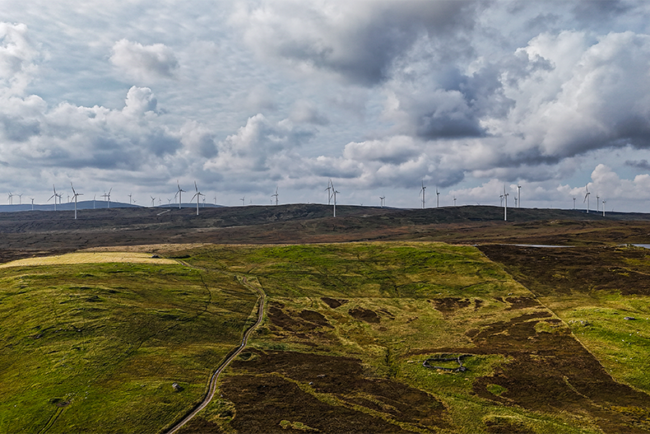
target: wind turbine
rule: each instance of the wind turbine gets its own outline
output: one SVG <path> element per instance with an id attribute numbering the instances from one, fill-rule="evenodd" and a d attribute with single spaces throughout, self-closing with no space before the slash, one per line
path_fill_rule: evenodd
<path id="1" fill-rule="evenodd" d="M 518 203 L 517 207 L 520 207 L 521 203 L 520 196 L 521 185 L 517 185 L 518 193 Z"/>
<path id="2" fill-rule="evenodd" d="M 385 202 L 385 196 L 380 196 L 380 205 L 383 209 Z"/>
<path id="3" fill-rule="evenodd" d="M 453 199 L 454 207 L 456 206 L 456 198 L 454 195 Z"/>
<path id="4" fill-rule="evenodd" d="M 426 188 L 423 183 L 423 180 L 422 182 L 422 186 L 420 192 L 421 197 L 422 195 L 422 207 L 424 210 L 425 206 L 425 194 Z"/>
<path id="5" fill-rule="evenodd" d="M 278 206 L 278 189 L 276 186 L 276 190 L 275 194 L 271 195 L 271 197 L 275 197 L 275 205 Z"/>
<path id="6" fill-rule="evenodd" d="M 57 198 L 58 196 L 55 189 L 55 187 L 53 184 L 53 195 L 48 199 L 48 203 L 53 197 L 54 199 L 54 210 L 56 211 Z"/>
<path id="7" fill-rule="evenodd" d="M 333 189 L 333 185 L 331 179 L 328 182 L 328 187 L 324 190 L 327 191 L 328 191 L 328 205 L 330 205 L 331 199 L 332 198 L 331 191 Z"/>
<path id="8" fill-rule="evenodd" d="M 167 201 L 168 199 L 168 205 L 171 206 L 171 204 L 172 198 L 168 198 Z M 161 198 L 159 198 L 159 206 L 161 203 Z"/>
<path id="9" fill-rule="evenodd" d="M 506 191 L 505 184 L 504 186 L 504 191 L 503 195 L 504 199 L 504 221 L 507 221 L 507 198 L 509 195 Z"/>
<path id="10" fill-rule="evenodd" d="M 242 206 L 245 206 L 245 196 L 240 199 L 242 202 Z"/>
<path id="11" fill-rule="evenodd" d="M 514 198 L 515 204 L 515 208 L 517 208 L 518 202 L 518 200 L 516 196 Z"/>
<path id="12" fill-rule="evenodd" d="M 215 205 L 217 205 L 217 196 L 214 196 Z"/>
<path id="13" fill-rule="evenodd" d="M 19 200 L 19 204 L 22 204 L 22 195 L 24 194 L 18 194 Z"/>
<path id="14" fill-rule="evenodd" d="M 195 180 L 195 188 L 196 192 L 194 196 L 192 197 L 191 202 L 196 196 L 197 200 L 197 217 L 199 214 L 199 206 L 200 196 L 204 196 L 198 189 L 198 187 Z"/>
<path id="15" fill-rule="evenodd" d="M 31 199 L 31 203 L 32 207 L 31 209 L 33 212 L 34 208 L 34 198 L 29 198 Z"/>
<path id="16" fill-rule="evenodd" d="M 152 206 L 153 207 L 155 207 L 155 197 L 151 196 L 150 195 Z"/>
<path id="17" fill-rule="evenodd" d="M 439 197 L 440 193 L 437 187 L 436 188 L 436 206 L 438 209 L 439 205 Z"/>
<path id="18" fill-rule="evenodd" d="M 336 203 L 337 194 L 340 193 L 340 192 L 336 190 L 332 183 L 333 207 L 333 217 L 336 217 Z"/>
<path id="19" fill-rule="evenodd" d="M 112 190 L 112 186 L 110 190 L 109 188 L 109 192 L 102 195 L 107 201 L 107 208 L 110 208 L 110 195 Z"/>
<path id="20" fill-rule="evenodd" d="M 10 192 L 8 196 L 8 199 L 11 206 L 13 203 L 12 204 L 13 200 L 13 196 L 15 196 Z"/>
<path id="21" fill-rule="evenodd" d="M 598 193 L 596 197 L 597 199 L 597 212 L 601 211 L 600 210 L 599 208 L 599 204 L 600 196 L 599 198 Z"/>
<path id="22" fill-rule="evenodd" d="M 73 193 L 74 200 L 75 202 L 75 210 L 74 219 L 77 219 L 77 200 L 78 196 L 83 195 L 75 192 L 77 191 L 75 191 L 72 183 L 71 182 L 71 186 Z"/>
<path id="23" fill-rule="evenodd" d="M 179 199 L 179 209 L 181 209 L 182 203 L 182 192 L 184 192 L 184 190 L 182 190 L 179 184 L 178 180 L 177 179 L 177 184 L 178 190 L 176 194 L 178 195 Z"/>
<path id="24" fill-rule="evenodd" d="M 588 190 L 588 185 L 586 185 L 586 193 L 585 197 L 583 201 L 583 203 L 585 202 L 587 203 L 587 207 L 586 212 L 588 215 L 589 211 L 589 197 L 590 193 Z"/>
<path id="25" fill-rule="evenodd" d="M 127 195 L 129 196 L 129 203 L 131 206 L 131 202 L 132 194 Z"/>
<path id="26" fill-rule="evenodd" d="M 573 201 L 573 208 L 575 211 L 576 207 L 576 199 L 574 196 Z"/>
<path id="27" fill-rule="evenodd" d="M 603 207 L 602 214 L 603 212 L 603 217 L 605 217 L 605 207 L 606 201 L 604 200 L 602 201 L 603 205 Z"/>

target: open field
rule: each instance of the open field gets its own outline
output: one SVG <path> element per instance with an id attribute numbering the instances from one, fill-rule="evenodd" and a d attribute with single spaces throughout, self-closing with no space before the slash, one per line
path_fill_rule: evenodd
<path id="1" fill-rule="evenodd" d="M 313 246 L 206 248 L 181 252 L 187 262 L 202 267 L 234 271 L 256 278 L 269 297 L 267 320 L 254 339 L 249 351 L 240 357 L 221 384 L 222 396 L 182 432 L 203 432 L 204 428 L 217 432 L 283 432 L 288 428 L 326 432 L 357 431 L 396 432 L 648 432 L 649 395 L 614 379 L 572 333 L 571 328 L 506 273 L 474 248 L 425 243 L 363 243 Z M 464 362 L 466 372 L 446 372 L 422 367 L 423 360 L 442 354 L 469 355 Z M 446 367 L 458 367 L 457 363 L 442 362 Z"/>
<path id="2" fill-rule="evenodd" d="M 0 272 L 0 398 L 0 433 L 69 432 L 156 432 L 182 414 L 202 397 L 211 371 L 239 340 L 243 328 L 253 311 L 256 297 L 232 277 L 189 269 L 180 265 L 108 262 L 103 264 L 62 264 L 3 268 Z M 174 391 L 172 383 L 178 383 L 183 390 Z"/>
<path id="3" fill-rule="evenodd" d="M 650 432 L 650 307 L 650 251 L 617 244 L 650 242 L 650 221 L 580 215 L 566 211 L 524 210 L 509 223 L 499 222 L 500 210 L 488 207 L 409 211 L 345 206 L 341 218 L 331 219 L 323 206 L 302 206 L 213 209 L 195 221 L 185 210 L 158 222 L 144 210 L 107 210 L 73 230 L 63 218 L 47 224 L 44 214 L 31 222 L 23 216 L 0 217 L 0 262 L 23 260 L 0 267 L 0 432 L 124 432 L 163 432 L 202 399 L 211 373 L 238 344 L 244 329 L 254 321 L 256 294 L 241 281 L 264 291 L 269 296 L 264 321 L 245 350 L 224 373 L 213 402 L 180 432 L 313 432 L 588 433 Z M 578 246 L 559 249 L 535 248 L 507 245 L 528 243 Z"/>

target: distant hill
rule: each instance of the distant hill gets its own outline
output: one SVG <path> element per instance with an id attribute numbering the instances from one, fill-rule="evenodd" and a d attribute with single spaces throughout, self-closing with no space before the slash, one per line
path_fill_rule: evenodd
<path id="1" fill-rule="evenodd" d="M 86 200 L 77 202 L 77 210 L 83 210 L 117 208 L 152 208 L 136 204 L 131 204 L 111 201 L 110 204 L 106 201 L 102 200 Z M 0 205 L 0 213 L 5 212 L 40 211 L 55 211 L 55 204 L 33 204 L 29 203 L 27 204 L 10 204 Z M 74 202 L 67 202 L 56 205 L 56 211 L 74 210 L 75 206 Z M 158 205 L 153 208 L 178 208 L 178 204 L 168 204 L 166 205 Z M 206 203 L 199 206 L 202 208 L 211 208 L 220 207 L 222 206 Z M 196 204 L 187 203 L 183 203 L 182 208 L 196 208 Z"/>

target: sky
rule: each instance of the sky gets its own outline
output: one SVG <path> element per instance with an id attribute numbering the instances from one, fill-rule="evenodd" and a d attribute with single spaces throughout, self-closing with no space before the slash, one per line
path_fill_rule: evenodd
<path id="1" fill-rule="evenodd" d="M 180 2 L 166 1 L 0 0 L 0 203 L 8 203 L 10 192 L 45 204 L 54 184 L 65 200 L 72 182 L 86 200 L 112 189 L 111 200 L 127 202 L 129 193 L 141 205 L 173 200 L 177 185 L 193 194 L 195 181 L 208 202 L 229 206 L 274 204 L 276 188 L 280 203 L 327 203 L 328 180 L 335 184 L 338 204 L 379 205 L 382 196 L 389 207 L 421 208 L 421 186 L 426 186 L 426 207 L 435 207 L 437 188 L 441 205 L 498 205 L 505 188 L 512 207 L 519 184 L 522 207 L 561 208 L 583 207 L 587 189 L 592 210 L 605 204 L 607 210 L 650 212 L 650 2 L 639 0 L 568 1 L 486 0 L 321 0 Z"/>

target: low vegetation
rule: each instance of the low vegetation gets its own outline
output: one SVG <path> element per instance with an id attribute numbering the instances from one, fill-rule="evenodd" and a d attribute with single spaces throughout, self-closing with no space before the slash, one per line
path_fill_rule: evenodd
<path id="1" fill-rule="evenodd" d="M 600 249 L 604 266 L 591 281 L 581 285 L 581 250 L 595 256 L 596 249 L 535 249 L 520 258 L 520 247 L 485 247 L 455 246 L 439 243 L 367 243 L 269 246 L 158 246 L 159 253 L 173 263 L 73 263 L 0 268 L 0 364 L 9 368 L 0 372 L 0 406 L 0 432 L 66 432 L 77 431 L 162 432 L 201 400 L 210 374 L 238 343 L 245 326 L 252 324 L 256 295 L 240 283 L 259 286 L 269 297 L 263 323 L 252 336 L 248 346 L 225 372 L 212 403 L 180 432 L 279 432 L 558 433 L 649 432 L 650 401 L 647 362 L 648 312 L 644 277 L 650 268 L 644 251 L 632 249 Z M 116 256 L 104 251 L 105 258 L 147 258 L 134 251 Z"/>

